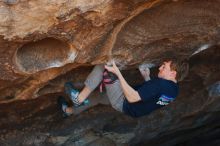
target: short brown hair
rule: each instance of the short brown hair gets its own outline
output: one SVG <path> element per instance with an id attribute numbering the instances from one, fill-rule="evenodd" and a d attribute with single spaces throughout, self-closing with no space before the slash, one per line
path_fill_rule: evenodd
<path id="1" fill-rule="evenodd" d="M 187 61 L 185 60 L 179 60 L 175 58 L 170 59 L 169 57 L 169 59 L 165 59 L 165 61 L 171 61 L 171 66 L 170 64 L 171 70 L 175 70 L 177 72 L 176 79 L 178 82 L 183 80 L 188 74 L 189 70 L 189 65 Z"/>

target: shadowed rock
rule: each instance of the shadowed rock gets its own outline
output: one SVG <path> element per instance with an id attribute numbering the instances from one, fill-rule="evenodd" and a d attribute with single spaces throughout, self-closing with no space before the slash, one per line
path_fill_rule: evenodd
<path id="1" fill-rule="evenodd" d="M 220 121 L 219 117 L 220 111 L 219 101 L 220 47 L 220 0 L 212 0 L 140 0 L 136 1 L 120 0 L 98 0 L 94 1 L 66 0 L 53 1 L 49 0 L 5 0 L 0 2 L 0 105 L 0 145 L 99 145 L 159 145 L 166 146 L 177 145 L 218 145 L 220 137 L 219 125 Z M 63 86 L 66 81 L 73 81 L 77 88 L 81 89 L 84 85 L 84 81 L 94 65 L 106 62 L 110 59 L 114 58 L 121 68 L 122 72 L 129 84 L 133 85 L 143 82 L 137 67 L 142 63 L 155 65 L 151 68 L 152 77 L 157 74 L 158 65 L 167 57 L 189 60 L 190 72 L 186 79 L 180 83 L 180 94 L 175 102 L 166 107 L 154 112 L 150 115 L 137 119 L 130 118 L 115 111 L 107 105 L 99 105 L 106 104 L 105 96 L 96 91 L 91 96 L 94 100 L 95 107 L 88 109 L 77 116 L 73 116 L 68 119 L 62 119 L 61 114 L 57 108 L 56 99 L 59 95 L 63 95 Z"/>

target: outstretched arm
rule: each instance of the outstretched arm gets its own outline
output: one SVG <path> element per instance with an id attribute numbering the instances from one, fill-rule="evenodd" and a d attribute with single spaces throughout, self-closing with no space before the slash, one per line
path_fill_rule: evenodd
<path id="1" fill-rule="evenodd" d="M 134 90 L 127 82 L 122 75 L 120 71 L 116 65 L 114 61 L 113 62 L 112 61 L 113 65 L 112 67 L 106 66 L 105 67 L 107 70 L 117 75 L 119 79 L 121 86 L 126 98 L 128 101 L 129 102 L 131 103 L 136 102 L 141 100 L 141 99 L 137 91 Z"/>

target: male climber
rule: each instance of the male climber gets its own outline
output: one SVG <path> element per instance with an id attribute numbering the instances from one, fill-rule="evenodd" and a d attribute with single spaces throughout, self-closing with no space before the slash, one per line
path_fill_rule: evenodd
<path id="1" fill-rule="evenodd" d="M 86 100 L 92 91 L 103 82 L 106 83 L 105 86 L 107 95 L 112 107 L 118 111 L 126 114 L 132 117 L 138 117 L 146 115 L 157 109 L 169 104 L 171 102 L 177 97 L 178 93 L 178 86 L 177 82 L 181 80 L 186 76 L 188 69 L 188 64 L 184 62 L 174 59 L 170 59 L 163 62 L 163 64 L 159 68 L 158 78 L 150 79 L 150 72 L 148 68 L 145 70 L 139 68 L 141 73 L 145 80 L 142 84 L 135 87 L 131 87 L 124 78 L 121 73 L 114 61 L 112 62 L 112 66 L 102 65 L 96 65 L 85 81 L 85 86 L 81 92 L 78 91 L 72 87 L 67 85 L 66 89 L 69 96 L 73 103 L 76 107 L 83 105 Z M 68 107 L 65 101 L 61 99 L 61 108 L 64 114 L 67 116 L 71 115 L 74 112 L 72 107 Z M 112 77 L 112 73 L 116 78 Z"/>

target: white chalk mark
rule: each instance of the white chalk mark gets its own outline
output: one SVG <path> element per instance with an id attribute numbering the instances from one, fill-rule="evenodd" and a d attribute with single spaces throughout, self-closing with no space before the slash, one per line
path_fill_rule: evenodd
<path id="1" fill-rule="evenodd" d="M 194 52 L 191 56 L 192 56 L 199 53 L 200 52 L 207 49 L 211 46 L 210 44 L 207 44 L 203 45 Z"/>
<path id="2" fill-rule="evenodd" d="M 143 63 L 139 65 L 139 69 L 151 68 L 157 66 L 155 64 L 151 63 Z"/>
<path id="3" fill-rule="evenodd" d="M 48 67 L 46 68 L 60 67 L 64 66 L 66 63 L 74 62 L 75 59 L 77 55 L 77 53 L 73 51 L 70 51 L 68 55 L 68 58 L 64 61 L 54 60 L 49 63 L 48 62 Z"/>
<path id="4" fill-rule="evenodd" d="M 73 62 L 75 59 L 77 55 L 77 53 L 73 51 L 70 51 L 69 55 L 68 53 L 68 57 L 67 61 L 69 62 Z"/>
<path id="5" fill-rule="evenodd" d="M 63 63 L 57 60 L 54 61 L 48 64 L 50 65 L 48 66 L 49 68 L 56 67 L 60 67 L 64 65 Z"/>

